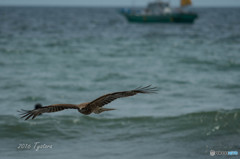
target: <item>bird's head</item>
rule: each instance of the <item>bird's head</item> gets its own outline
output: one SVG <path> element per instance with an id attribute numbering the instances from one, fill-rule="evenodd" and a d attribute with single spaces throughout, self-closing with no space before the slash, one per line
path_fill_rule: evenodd
<path id="1" fill-rule="evenodd" d="M 85 114 L 90 114 L 92 112 L 88 109 L 90 108 L 83 107 L 85 108 L 80 108 L 79 111 L 80 113 Z"/>

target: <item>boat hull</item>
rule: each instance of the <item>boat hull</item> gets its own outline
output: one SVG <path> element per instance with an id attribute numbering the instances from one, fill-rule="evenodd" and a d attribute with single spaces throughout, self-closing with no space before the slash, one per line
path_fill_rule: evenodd
<path id="1" fill-rule="evenodd" d="M 196 18 L 198 17 L 197 14 L 193 13 L 177 13 L 161 15 L 141 15 L 133 14 L 123 13 L 123 14 L 127 19 L 129 22 L 146 23 L 193 23 Z"/>

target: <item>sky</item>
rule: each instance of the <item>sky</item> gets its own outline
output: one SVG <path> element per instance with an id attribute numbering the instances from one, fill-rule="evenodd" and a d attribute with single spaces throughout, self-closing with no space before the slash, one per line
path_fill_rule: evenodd
<path id="1" fill-rule="evenodd" d="M 102 6 L 100 7 L 109 6 L 119 7 L 128 6 L 146 6 L 148 2 L 154 1 L 152 0 L 0 0 L 0 6 Z M 240 0 L 192 0 L 193 6 L 196 7 L 240 7 Z M 179 6 L 180 0 L 163 0 L 170 2 L 171 6 Z"/>

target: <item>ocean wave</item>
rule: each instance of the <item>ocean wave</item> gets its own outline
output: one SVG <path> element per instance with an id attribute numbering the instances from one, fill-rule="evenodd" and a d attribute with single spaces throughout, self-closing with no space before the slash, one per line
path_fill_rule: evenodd
<path id="1" fill-rule="evenodd" d="M 180 63 L 190 65 L 209 66 L 207 67 L 212 68 L 213 68 L 220 71 L 239 70 L 240 66 L 240 65 L 237 61 L 229 60 L 220 61 L 216 60 L 203 59 L 199 59 L 194 57 L 188 57 L 190 58 L 186 58 L 179 60 Z"/>
<path id="2" fill-rule="evenodd" d="M 128 76 L 118 73 L 108 73 L 108 74 L 101 76 L 95 79 L 96 83 L 97 82 L 105 81 L 113 79 L 119 79 L 117 80 L 122 79 L 126 79 L 127 77 Z"/>
<path id="3" fill-rule="evenodd" d="M 35 101 L 42 101 L 47 100 L 43 97 L 39 96 L 26 96 L 28 97 L 21 98 L 20 101 L 28 102 Z"/>
<path id="4" fill-rule="evenodd" d="M 223 84 L 219 85 L 221 84 L 217 84 L 213 87 L 215 88 L 225 90 L 239 90 L 240 88 L 240 84 L 232 83 L 233 84 L 228 83 L 230 84 Z"/>
<path id="5" fill-rule="evenodd" d="M 203 61 L 203 59 L 199 59 L 194 57 L 187 57 L 189 58 L 185 58 L 178 61 L 181 63 L 186 64 L 190 64 L 203 65 L 207 65 L 211 66 L 212 65 L 216 65 L 216 61 L 212 61 L 208 59 L 204 59 Z"/>
<path id="6" fill-rule="evenodd" d="M 236 109 L 232 110 L 225 110 L 205 112 L 190 113 L 188 114 L 172 117 L 152 117 L 148 116 L 144 117 L 132 117 L 114 118 L 83 116 L 55 116 L 43 115 L 34 120 L 30 120 L 26 121 L 16 116 L 10 115 L 0 115 L 0 138 L 44 138 L 46 137 L 51 138 L 72 138 L 85 137 L 91 134 L 105 134 L 110 131 L 111 131 L 114 139 L 114 134 L 123 134 L 125 139 L 141 136 L 157 136 L 161 135 L 170 136 L 180 139 L 200 139 L 211 136 L 220 135 L 227 135 L 238 134 L 240 131 L 239 122 L 240 124 L 240 109 Z"/>
<path id="7" fill-rule="evenodd" d="M 240 40 L 240 36 L 239 35 L 231 34 L 233 35 L 229 35 L 229 36 L 217 39 L 214 43 L 219 44 L 217 43 L 223 44 L 221 43 L 230 44 L 239 44 Z"/>

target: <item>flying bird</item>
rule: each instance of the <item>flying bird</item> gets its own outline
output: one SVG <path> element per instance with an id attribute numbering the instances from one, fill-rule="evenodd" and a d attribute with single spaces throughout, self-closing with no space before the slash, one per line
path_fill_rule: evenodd
<path id="1" fill-rule="evenodd" d="M 40 105 L 42 104 L 37 104 L 33 110 L 21 110 L 21 118 L 25 118 L 25 120 L 27 120 L 32 117 L 32 119 L 44 113 L 48 113 L 60 111 L 67 109 L 76 109 L 81 113 L 85 115 L 88 115 L 92 113 L 98 114 L 103 112 L 105 111 L 109 111 L 114 110 L 116 109 L 108 108 L 103 108 L 103 106 L 108 104 L 115 100 L 116 99 L 124 97 L 133 96 L 139 93 L 147 94 L 151 93 L 155 93 L 158 91 L 156 87 L 151 87 L 151 85 L 149 85 L 145 87 L 139 87 L 133 90 L 128 91 L 116 92 L 107 94 L 100 97 L 90 102 L 78 104 L 56 104 L 45 106 Z"/>

